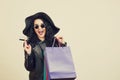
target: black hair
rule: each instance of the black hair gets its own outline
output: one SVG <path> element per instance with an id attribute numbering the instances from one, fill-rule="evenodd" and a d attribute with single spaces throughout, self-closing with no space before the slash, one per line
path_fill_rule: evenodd
<path id="1" fill-rule="evenodd" d="M 34 27 L 34 20 L 37 19 L 41 19 L 45 25 L 46 31 L 45 37 L 45 41 L 48 46 L 53 45 L 50 43 L 52 43 L 54 36 L 53 30 L 49 23 L 43 19 L 38 17 L 39 18 L 36 18 L 32 21 L 30 30 L 29 34 L 30 32 L 30 36 L 28 38 L 28 43 L 34 43 L 35 44 L 38 40 L 39 42 L 39 40 L 36 33 L 35 34 Z"/>

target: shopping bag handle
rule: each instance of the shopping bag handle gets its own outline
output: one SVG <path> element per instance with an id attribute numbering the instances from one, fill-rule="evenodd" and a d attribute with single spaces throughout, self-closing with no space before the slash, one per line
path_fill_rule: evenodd
<path id="1" fill-rule="evenodd" d="M 53 41 L 52 47 L 54 47 L 56 39 L 55 37 Z M 60 44 L 59 40 L 58 42 L 58 46 L 61 47 Z"/>

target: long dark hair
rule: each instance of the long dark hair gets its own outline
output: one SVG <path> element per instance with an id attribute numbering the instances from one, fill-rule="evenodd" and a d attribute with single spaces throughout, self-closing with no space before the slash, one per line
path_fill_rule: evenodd
<path id="1" fill-rule="evenodd" d="M 43 19 L 39 18 L 36 18 L 37 19 L 41 19 L 45 25 L 46 31 L 45 37 L 45 41 L 47 46 L 51 46 L 52 44 L 53 38 L 54 40 L 54 35 L 53 30 L 49 23 Z M 31 24 L 31 28 L 29 34 L 30 32 L 30 36 L 28 38 L 28 43 L 35 44 L 39 41 L 40 41 L 38 37 L 37 36 L 37 35 L 34 30 L 34 26 L 33 28 L 34 24 L 34 20 L 36 19 L 34 19 L 32 23 Z"/>

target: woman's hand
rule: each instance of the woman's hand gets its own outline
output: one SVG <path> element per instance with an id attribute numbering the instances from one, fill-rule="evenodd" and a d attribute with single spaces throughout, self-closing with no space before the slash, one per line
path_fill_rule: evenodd
<path id="1" fill-rule="evenodd" d="M 23 45 L 24 49 L 29 56 L 31 54 L 31 50 L 32 48 L 30 44 L 27 44 L 27 41 L 25 39 L 24 43 L 24 47 Z"/>
<path id="2" fill-rule="evenodd" d="M 63 37 L 59 36 L 56 36 L 56 38 L 60 44 L 65 44 L 65 40 L 64 42 Z"/>

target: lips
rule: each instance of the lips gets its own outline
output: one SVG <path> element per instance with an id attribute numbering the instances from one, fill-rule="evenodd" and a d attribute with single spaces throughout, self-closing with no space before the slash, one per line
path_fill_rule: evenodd
<path id="1" fill-rule="evenodd" d="M 38 31 L 38 32 L 41 36 L 44 32 L 43 29 L 42 31 Z"/>

